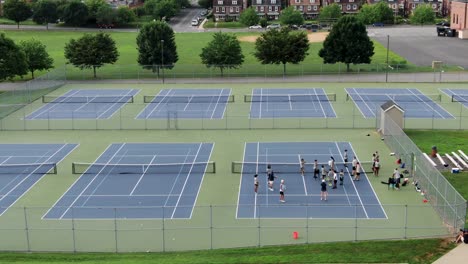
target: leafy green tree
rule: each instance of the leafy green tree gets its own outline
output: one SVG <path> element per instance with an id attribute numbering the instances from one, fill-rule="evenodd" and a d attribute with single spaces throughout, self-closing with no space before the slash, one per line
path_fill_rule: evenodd
<path id="1" fill-rule="evenodd" d="M 48 31 L 48 27 L 49 23 L 55 23 L 59 17 L 58 10 L 57 11 L 58 6 L 57 2 L 50 0 L 40 0 L 34 5 L 33 16 L 33 21 L 38 24 L 46 24 L 46 28 Z"/>
<path id="2" fill-rule="evenodd" d="M 162 20 L 164 18 L 167 20 L 176 15 L 179 9 L 178 5 L 173 1 L 175 0 L 158 0 L 157 5 L 156 3 L 156 8 L 153 12 L 153 17 L 156 19 Z"/>
<path id="3" fill-rule="evenodd" d="M 47 70 L 53 68 L 53 60 L 50 56 L 46 50 L 46 45 L 42 44 L 39 40 L 31 39 L 29 40 L 21 41 L 19 46 L 25 54 L 27 63 L 28 65 L 28 69 L 31 73 L 32 80 L 34 77 L 34 72 L 37 70 Z"/>
<path id="4" fill-rule="evenodd" d="M 342 13 L 342 12 L 338 4 L 334 3 L 333 4 L 322 7 L 320 10 L 319 16 L 320 20 L 327 20 L 334 19 L 338 19 L 341 17 Z"/>
<path id="5" fill-rule="evenodd" d="M 154 11 L 155 13 L 157 2 L 160 0 L 145 0 L 143 8 L 144 6 L 145 14 L 148 15 L 153 15 Z"/>
<path id="6" fill-rule="evenodd" d="M 120 25 L 125 25 L 130 23 L 136 21 L 136 16 L 134 12 L 129 8 L 125 6 L 122 6 L 117 9 L 116 22 Z"/>
<path id="7" fill-rule="evenodd" d="M 113 24 L 116 20 L 117 16 L 117 12 L 110 6 L 108 5 L 104 5 L 100 7 L 99 8 L 96 13 L 96 23 L 99 24 L 104 24 L 108 25 L 109 24 Z"/>
<path id="8" fill-rule="evenodd" d="M 280 20 L 282 24 L 289 25 L 302 25 L 304 21 L 303 15 L 299 11 L 294 9 L 294 7 L 290 6 L 285 9 L 282 12 L 280 16 Z"/>
<path id="9" fill-rule="evenodd" d="M 174 2 L 178 7 L 178 9 L 185 7 L 190 7 L 190 1 L 188 0 L 174 0 Z"/>
<path id="10" fill-rule="evenodd" d="M 4 33 L 0 33 L 0 81 L 12 78 L 17 75 L 24 76 L 28 71 L 28 67 L 25 54 L 11 39 L 6 37 Z"/>
<path id="11" fill-rule="evenodd" d="M 108 2 L 105 0 L 85 0 L 85 2 L 84 2 L 88 9 L 88 21 L 93 24 L 97 23 L 97 22 L 99 15 L 98 13 L 99 9 L 103 7 L 104 6 L 109 6 Z"/>
<path id="12" fill-rule="evenodd" d="M 276 30 L 270 30 L 264 33 L 256 40 L 254 56 L 263 64 L 283 64 L 283 73 L 286 74 L 286 64 L 288 63 L 297 64 L 305 59 L 308 54 L 309 44 L 308 38 L 305 32 L 291 32 L 288 28 L 284 27 L 280 31 Z"/>
<path id="13" fill-rule="evenodd" d="M 249 7 L 240 14 L 240 16 L 239 21 L 243 24 L 247 26 L 250 26 L 258 24 L 260 19 L 257 13 L 253 7 Z"/>
<path id="14" fill-rule="evenodd" d="M 375 12 L 374 5 L 364 4 L 359 11 L 359 12 L 357 15 L 358 19 L 364 24 L 367 25 L 377 22 L 376 18 L 375 17 Z"/>
<path id="15" fill-rule="evenodd" d="M 214 7 L 213 6 L 213 1 L 211 0 L 198 0 L 199 7 L 200 5 L 201 7 L 206 9 Z"/>
<path id="16" fill-rule="evenodd" d="M 328 63 L 333 64 L 339 62 L 345 63 L 347 66 L 347 71 L 349 71 L 351 62 L 354 64 L 365 63 L 369 64 L 374 53 L 374 46 L 367 33 L 365 25 L 354 16 L 344 16 L 338 20 L 325 40 L 323 44 L 323 48 L 319 51 L 319 56 L 323 58 L 324 63 Z"/>
<path id="17" fill-rule="evenodd" d="M 158 76 L 161 68 L 173 68 L 175 63 L 178 61 L 178 57 L 174 33 L 171 27 L 165 21 L 152 21 L 152 22 L 145 24 L 140 31 L 137 37 L 138 55 L 138 62 L 144 69 L 150 69 L 155 73 L 157 70 Z"/>
<path id="18" fill-rule="evenodd" d="M 392 23 L 394 20 L 394 13 L 392 9 L 390 8 L 386 2 L 379 2 L 373 6 L 374 10 L 374 14 L 375 22 Z"/>
<path id="19" fill-rule="evenodd" d="M 410 19 L 413 24 L 433 24 L 435 21 L 435 15 L 431 6 L 429 5 L 418 5 L 414 11 L 413 12 Z"/>
<path id="20" fill-rule="evenodd" d="M 62 18 L 65 23 L 71 25 L 75 27 L 80 26 L 86 24 L 88 15 L 88 9 L 86 5 L 79 1 L 75 0 L 68 3 L 68 4 L 64 6 L 63 11 Z"/>
<path id="21" fill-rule="evenodd" d="M 105 64 L 114 64 L 117 60 L 119 56 L 115 41 L 111 38 L 110 34 L 102 33 L 95 34 L 97 35 L 87 34 L 83 35 L 82 37 L 76 40 L 72 38 L 65 46 L 65 57 L 68 61 L 68 62 L 81 69 L 89 68 L 93 68 L 94 77 L 96 78 L 96 69 L 99 68 Z"/>
<path id="22" fill-rule="evenodd" d="M 261 28 L 266 28 L 268 25 L 268 20 L 264 17 L 260 19 L 259 24 L 263 27 Z"/>
<path id="23" fill-rule="evenodd" d="M 244 61 L 244 56 L 241 49 L 239 40 L 234 35 L 218 32 L 213 35 L 213 40 L 208 43 L 207 46 L 202 49 L 202 53 L 200 55 L 203 64 L 205 64 L 208 68 L 212 67 L 219 68 L 221 72 L 221 76 L 223 76 L 223 70 L 226 68 L 239 68 Z"/>
<path id="24" fill-rule="evenodd" d="M 20 22 L 24 21 L 31 17 L 33 13 L 32 12 L 30 5 L 23 0 L 6 0 L 3 6 L 3 10 L 4 14 L 5 17 L 16 22 L 17 23 L 17 27 L 19 30 L 19 26 Z"/>

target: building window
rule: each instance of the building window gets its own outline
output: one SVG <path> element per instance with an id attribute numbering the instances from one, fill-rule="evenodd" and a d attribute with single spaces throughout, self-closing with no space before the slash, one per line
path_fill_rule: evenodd
<path id="1" fill-rule="evenodd" d="M 317 5 L 314 5 L 313 8 L 314 11 L 317 11 L 318 9 Z"/>
<path id="2" fill-rule="evenodd" d="M 295 0 L 296 5 L 297 4 L 301 2 L 301 0 Z"/>
<path id="3" fill-rule="evenodd" d="M 259 5 L 262 4 L 262 0 L 258 0 L 255 2 Z"/>
<path id="4" fill-rule="evenodd" d="M 276 0 L 271 0 L 271 4 L 276 4 Z"/>
<path id="5" fill-rule="evenodd" d="M 279 8 L 278 6 L 275 6 L 275 11 L 278 12 Z"/>
<path id="6" fill-rule="evenodd" d="M 357 5 L 355 4 L 353 4 L 353 10 L 357 10 Z"/>
<path id="7" fill-rule="evenodd" d="M 225 7 L 222 7 L 221 11 L 223 12 L 221 13 L 225 13 Z"/>
<path id="8" fill-rule="evenodd" d="M 236 12 L 239 13 L 239 7 L 236 7 Z"/>
<path id="9" fill-rule="evenodd" d="M 351 10 L 351 5 L 348 4 L 347 6 L 347 10 Z"/>
<path id="10" fill-rule="evenodd" d="M 222 1 L 218 1 L 218 5 L 223 5 L 223 1 L 221 0 Z"/>
<path id="11" fill-rule="evenodd" d="M 269 6 L 268 9 L 269 12 L 273 11 L 272 10 L 272 6 Z"/>
<path id="12" fill-rule="evenodd" d="M 437 7 L 437 4 L 433 4 L 432 7 L 434 9 L 438 8 Z"/>
<path id="13" fill-rule="evenodd" d="M 315 3 L 315 0 L 309 0 L 311 4 L 312 3 Z"/>
<path id="14" fill-rule="evenodd" d="M 350 3 L 354 2 L 354 0 L 349 0 Z M 393 0 L 388 0 L 391 1 Z"/>
<path id="15" fill-rule="evenodd" d="M 264 7 L 262 5 L 260 8 L 261 13 L 262 12 L 264 12 Z"/>
<path id="16" fill-rule="evenodd" d="M 230 7 L 229 12 L 232 13 L 233 13 L 234 10 L 233 7 Z"/>
<path id="17" fill-rule="evenodd" d="M 340 0 L 335 0 L 335 2 L 340 2 Z"/>
<path id="18" fill-rule="evenodd" d="M 298 7 L 300 8 L 300 11 L 303 11 L 303 6 Z"/>
<path id="19" fill-rule="evenodd" d="M 219 7 L 216 7 L 216 13 L 220 12 L 219 11 Z"/>
<path id="20" fill-rule="evenodd" d="M 341 5 L 339 5 L 341 11 L 343 8 L 343 6 Z"/>
<path id="21" fill-rule="evenodd" d="M 233 5 L 237 5 L 237 0 L 233 0 L 232 3 Z"/>
<path id="22" fill-rule="evenodd" d="M 308 5 L 310 6 L 307 6 L 307 10 L 310 11 L 311 11 L 312 6 Z"/>
<path id="23" fill-rule="evenodd" d="M 412 6 L 412 9 L 415 9 L 415 4 L 413 2 Z"/>

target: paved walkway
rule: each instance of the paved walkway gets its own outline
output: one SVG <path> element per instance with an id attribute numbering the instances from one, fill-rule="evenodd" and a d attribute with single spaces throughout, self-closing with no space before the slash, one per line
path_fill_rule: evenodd
<path id="1" fill-rule="evenodd" d="M 468 263 L 468 244 L 461 243 L 455 248 L 446 254 L 433 263 L 434 264 L 457 264 Z"/>

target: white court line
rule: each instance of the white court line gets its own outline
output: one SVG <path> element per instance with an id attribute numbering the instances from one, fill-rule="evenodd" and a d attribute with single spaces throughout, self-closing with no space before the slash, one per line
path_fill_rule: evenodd
<path id="1" fill-rule="evenodd" d="M 164 105 L 163 102 L 166 97 L 171 96 L 171 91 L 172 93 L 173 89 L 169 89 L 167 90 L 161 90 L 158 94 L 153 100 L 157 98 L 161 93 L 162 91 L 166 91 L 166 94 L 163 95 L 162 99 L 160 99 L 160 103 L 159 101 L 148 114 L 146 114 L 144 119 L 148 119 L 152 116 L 153 112 L 161 112 L 158 110 L 157 109 L 161 104 Z M 141 111 L 145 113 L 146 107 Z M 147 107 L 151 106 L 152 104 L 151 102 Z M 169 109 L 165 109 L 168 111 L 169 113 Z M 164 104 L 167 105 L 167 102 Z"/>
<path id="2" fill-rule="evenodd" d="M 355 101 L 350 92 L 351 91 L 346 90 L 349 89 L 347 88 L 344 88 L 345 92 L 350 96 L 352 102 L 354 103 L 354 107 L 357 108 L 363 117 L 367 119 L 368 117 L 363 113 L 361 109 L 357 103 L 357 101 Z M 353 109 L 353 115 L 354 113 L 354 108 Z M 349 88 L 350 89 L 351 89 L 353 88 Z"/>
<path id="3" fill-rule="evenodd" d="M 61 105 L 65 105 L 65 103 L 63 103 L 67 101 L 62 101 L 58 103 L 48 103 L 35 111 L 27 118 L 32 119 L 36 119 L 36 117 L 43 114 L 47 112 L 51 112 L 51 110 Z M 81 90 L 73 90 L 75 91 L 70 94 L 67 94 L 71 91 L 69 91 L 57 98 L 61 98 L 66 100 L 67 98 L 72 96 L 79 92 Z"/>
<path id="4" fill-rule="evenodd" d="M 100 114 L 100 115 L 95 118 L 98 119 L 105 113 L 112 109 L 117 104 L 122 104 L 122 105 L 128 103 L 126 102 L 116 102 L 107 107 L 107 103 L 105 103 L 107 110 L 106 110 Z M 126 94 L 122 95 L 115 95 L 117 96 L 123 96 L 123 99 L 126 96 L 131 95 L 134 89 L 130 89 Z M 120 107 L 114 110 L 114 113 L 122 107 L 123 106 L 120 106 Z M 119 100 L 122 99 L 121 97 Z M 115 96 L 114 95 L 110 95 L 113 96 Z M 95 98 L 97 98 L 96 96 Z"/>
<path id="5" fill-rule="evenodd" d="M 338 142 L 335 141 L 336 148 L 338 149 L 339 153 L 340 156 L 344 163 L 344 158 L 342 154 L 340 148 L 339 150 Z M 346 189 L 344 185 L 344 183 L 343 183 L 342 187 L 344 191 L 348 201 L 348 202 L 351 207 L 351 203 L 347 193 Z M 349 171 L 348 166 L 345 166 L 346 172 L 347 170 L 348 175 L 350 175 Z M 358 196 L 358 194 L 355 195 Z M 347 162 L 346 165 L 348 164 Z"/>
<path id="6" fill-rule="evenodd" d="M 205 174 L 204 172 L 202 175 L 202 178 L 200 182 L 198 190 L 197 189 L 197 194 L 195 198 L 192 206 L 191 211 L 189 218 L 191 219 L 192 217 L 193 212 L 195 208 L 195 205 L 198 199 L 199 194 L 201 190 L 201 186 L 202 186 Z M 210 153 L 208 157 L 207 161 L 208 163 L 211 159 L 211 157 L 214 147 L 215 149 L 215 143 L 210 143 L 211 145 Z M 183 193 L 179 194 L 182 195 L 182 194 Z"/>
<path id="7" fill-rule="evenodd" d="M 90 196 L 80 205 L 77 207 L 87 207 L 86 204 L 87 204 L 89 200 L 100 187 L 107 179 L 110 174 L 111 176 L 111 171 L 107 172 L 101 180 L 101 181 L 96 185 L 92 191 Z M 121 156 L 117 161 L 116 163 L 119 164 L 120 162 L 125 156 Z M 127 151 L 129 150 L 125 150 L 125 153 L 129 152 Z M 116 157 L 114 156 L 112 159 L 113 159 Z"/>
<path id="8" fill-rule="evenodd" d="M 360 202 L 365 214 L 367 219 L 369 219 L 369 217 L 366 210 L 364 206 L 361 198 L 360 195 L 357 196 Z M 348 175 L 351 177 L 349 177 L 351 181 L 356 192 L 356 194 L 359 194 L 359 193 L 354 183 L 354 181 L 350 174 L 349 173 L 349 169 L 347 169 L 348 171 Z M 353 152 L 357 159 L 357 156 L 355 152 L 354 153 L 354 149 Z M 340 151 L 338 147 L 337 145 L 338 151 Z M 341 156 L 341 151 L 340 154 Z"/>
<path id="9" fill-rule="evenodd" d="M 236 208 L 236 213 L 235 215 L 237 220 L 238 213 L 240 202 L 241 189 L 243 177 L 244 177 L 243 170 L 243 166 L 242 164 L 241 172 L 242 172 L 241 174 L 238 191 L 237 205 Z M 246 146 L 247 142 L 244 142 L 244 151 L 242 161 L 244 161 L 246 156 Z M 255 214 L 254 212 L 254 216 L 255 218 Z"/>
<path id="10" fill-rule="evenodd" d="M 130 193 L 130 196 L 133 196 L 133 194 L 139 184 L 143 178 L 149 168 L 157 156 L 158 155 L 153 155 L 153 157 L 150 162 L 146 169 L 144 170 L 142 174 L 139 178 L 137 182 L 134 187 Z"/>
<path id="11" fill-rule="evenodd" d="M 318 102 L 323 115 L 323 117 L 327 117 L 327 116 L 320 100 L 318 97 L 318 95 L 316 90 L 314 89 L 313 88 L 314 94 L 316 97 L 317 98 L 318 98 Z M 311 99 L 312 101 L 312 96 Z"/>
<path id="12" fill-rule="evenodd" d="M 388 217 L 383 207 L 382 208 L 382 204 L 379 199 L 372 185 L 368 179 L 368 181 L 370 186 L 374 194 L 374 195 L 378 202 L 384 214 L 386 219 L 388 219 Z M 356 152 L 355 152 L 353 147 L 351 143 L 347 143 L 349 144 L 351 149 L 354 154 L 355 157 L 356 155 L 357 160 L 359 160 Z M 366 175 L 367 177 L 367 172 Z"/>
<path id="13" fill-rule="evenodd" d="M 36 172 L 38 168 L 37 168 L 34 170 L 26 176 L 18 183 L 6 193 L 2 195 L 4 195 L 0 200 L 1 201 L 6 197 L 20 185 L 27 179 L 34 174 L 35 170 Z M 51 159 L 60 151 L 66 146 L 68 145 L 66 144 L 65 144 L 61 147 L 51 155 L 43 162 L 41 163 L 46 163 Z M 20 173 L 13 179 L 12 180 L 12 181 L 20 177 L 21 175 L 21 173 Z M 41 157 L 46 157 L 47 152 L 48 153 L 47 151 L 44 156 Z"/>
<path id="14" fill-rule="evenodd" d="M 90 196 L 95 197 L 129 197 L 127 198 L 136 197 L 163 197 L 172 196 L 176 197 L 180 195 L 181 194 L 137 194 L 131 195 L 125 194 L 121 195 L 117 194 L 102 194 L 104 195 L 98 194 L 95 194 L 91 195 L 82 195 L 82 197 L 86 197 Z M 121 206 L 124 208 L 128 208 L 130 206 Z M 85 206 L 88 208 L 92 208 L 92 206 Z M 99 208 L 102 206 L 97 206 L 95 207 Z M 155 207 L 163 207 L 161 206 L 154 206 Z M 150 206 L 150 207 L 154 207 L 152 206 Z"/>
<path id="15" fill-rule="evenodd" d="M 301 174 L 302 179 L 304 187 L 305 195 L 308 195 L 308 193 L 305 180 L 305 174 L 303 175 Z M 296 155 L 298 156 L 299 161 L 299 165 L 300 169 L 302 167 L 301 160 L 301 156 L 300 154 Z M 305 168 L 304 169 L 305 171 Z"/>
<path id="16" fill-rule="evenodd" d="M 335 112 L 333 105 L 329 102 L 331 101 L 326 101 L 327 105 L 332 109 L 335 119 L 336 118 L 339 116 L 336 114 L 336 110 Z M 323 94 L 324 95 L 326 96 L 327 95 L 324 89 L 322 88 L 320 88 L 320 90 Z M 335 95 L 335 101 L 336 99 L 336 93 Z"/>
<path id="17" fill-rule="evenodd" d="M 221 98 L 222 95 L 223 97 L 223 93 L 224 89 L 221 89 L 220 94 L 219 93 L 218 98 L 214 108 L 212 111 L 212 115 L 211 115 L 210 119 L 213 119 L 213 117 L 219 104 L 219 102 Z M 207 111 L 210 108 L 211 104 L 211 103 L 210 101 L 210 106 L 209 104 Z"/>
<path id="18" fill-rule="evenodd" d="M 292 111 L 293 107 L 292 108 L 291 96 L 292 95 L 288 94 L 288 98 L 289 106 L 290 109 L 288 110 Z"/>
<path id="19" fill-rule="evenodd" d="M 222 117 L 221 115 L 220 119 L 223 119 L 229 104 L 229 97 L 231 96 L 231 91 L 230 87 L 229 89 L 225 88 L 227 89 L 222 89 L 224 90 L 228 90 L 228 94 L 227 93 L 228 99 L 228 100 L 226 100 L 224 107 Z"/>
<path id="20" fill-rule="evenodd" d="M 174 180 L 171 188 L 169 192 L 169 195 L 172 193 L 176 185 L 178 178 L 181 176 L 183 167 L 184 166 L 183 164 L 180 168 L 178 173 Z M 170 197 L 168 196 L 163 206 L 166 207 Z M 188 155 L 185 155 L 184 162 L 185 163 L 187 163 Z M 192 161 L 192 166 L 196 159 L 196 155 L 195 157 Z M 190 153 L 191 148 L 190 147 L 187 151 L 187 153 Z M 182 195 L 182 191 L 181 190 L 180 195 Z M 176 209 L 176 207 L 174 207 L 174 212 Z M 179 198 L 180 200 L 180 197 Z"/>
<path id="21" fill-rule="evenodd" d="M 465 93 L 466 90 L 453 89 L 453 90 L 448 88 L 442 89 L 439 88 L 440 91 L 444 93 L 451 98 L 449 99 L 452 100 L 452 97 L 455 96 L 468 96 L 468 93 Z M 461 104 L 466 108 L 468 108 L 468 101 L 463 101 L 461 102 L 457 102 Z M 452 94 L 447 93 L 446 90 L 447 91 L 451 93 Z M 457 93 L 460 92 L 462 93 Z M 445 89 L 446 91 L 444 91 Z M 456 91 L 458 92 L 455 92 Z"/>
<path id="22" fill-rule="evenodd" d="M 263 88 L 260 88 L 260 97 L 259 112 L 259 118 L 262 118 L 262 109 L 263 93 Z M 267 113 L 268 111 L 268 102 L 267 104 Z"/>
<path id="23" fill-rule="evenodd" d="M 188 180 L 190 177 L 192 169 L 193 169 L 194 163 L 192 163 L 192 165 L 188 173 L 181 191 L 181 194 L 183 194 L 184 191 Z M 171 218 L 172 220 L 177 209 L 179 203 L 182 196 L 182 195 L 180 195 L 177 201 L 175 207 L 174 205 L 174 210 L 171 216 Z M 198 156 L 199 152 L 200 151 L 203 144 L 204 143 L 200 143 L 197 151 L 196 156 Z"/>
<path id="24" fill-rule="evenodd" d="M 45 174 L 44 174 L 28 188 L 18 197 L 17 198 L 14 202 L 3 211 L 0 215 L 1 216 L 11 207 L 20 199 L 32 188 L 40 181 Z M 73 149 L 72 148 L 68 154 L 63 157 L 59 161 L 55 162 L 56 164 L 61 162 L 64 159 L 78 147 L 78 143 Z M 2 200 L 5 196 L 6 198 L 6 193 L 4 196 L 2 196 L 0 200 Z M 62 148 L 68 145 L 70 144 L 64 144 L 64 145 Z M 61 147 L 58 151 L 53 154 L 54 155 L 59 151 L 61 150 Z M 31 174 L 25 178 L 25 179 L 29 177 Z M 53 156 L 49 158 L 49 159 L 53 157 Z"/>
<path id="25" fill-rule="evenodd" d="M 441 119 L 446 119 L 441 113 L 432 107 L 429 103 L 424 101 L 425 100 L 421 100 L 423 101 L 422 103 L 426 105 L 435 112 L 441 117 L 443 118 Z M 411 90 L 407 88 L 406 89 L 418 98 L 422 98 L 420 96 L 422 95 L 426 97 L 426 98 L 428 97 L 423 94 L 418 94 Z M 449 113 L 453 118 L 454 118 L 453 115 L 452 115 Z M 433 102 L 432 99 L 431 101 Z M 417 102 L 420 103 L 422 102 Z"/>
<path id="26" fill-rule="evenodd" d="M 11 156 L 0 156 L 1 157 L 7 157 L 7 159 L 6 159 L 0 163 L 0 165 L 2 165 L 11 158 L 13 157 Z"/>
<path id="27" fill-rule="evenodd" d="M 92 179 L 79 194 L 74 200 L 67 208 L 63 214 L 58 218 L 61 219 L 62 219 L 68 211 L 71 207 L 72 208 L 75 203 L 88 188 L 100 174 L 105 168 L 105 166 L 103 166 L 103 167 Z M 111 161 L 118 152 L 124 147 L 126 143 L 122 143 L 122 144 L 118 150 L 116 151 L 115 151 L 114 155 L 110 157 L 106 164 L 110 164 Z"/>
<path id="28" fill-rule="evenodd" d="M 257 148 L 256 163 L 256 173 L 258 176 L 258 172 L 259 156 L 259 142 L 257 142 Z M 254 196 L 254 218 L 256 218 L 257 212 L 256 213 L 257 203 L 257 193 L 255 193 Z M 264 190 L 268 190 L 268 179 L 264 182 L 266 182 L 266 189 Z"/>
<path id="29" fill-rule="evenodd" d="M 356 195 L 338 194 L 334 194 L 332 195 L 328 195 L 330 196 L 339 197 L 343 197 L 352 196 L 352 197 L 356 196 L 356 197 L 360 195 Z M 304 197 L 304 194 L 289 194 L 288 192 L 288 196 L 300 197 Z M 311 197 L 318 197 L 322 195 L 320 194 L 309 194 L 306 196 Z M 264 194 L 258 194 L 258 196 L 267 196 Z M 351 205 L 352 207 L 352 204 L 348 204 L 350 203 L 342 205 L 347 206 Z"/>
<path id="30" fill-rule="evenodd" d="M 371 113 L 371 117 L 369 118 L 376 117 L 376 113 L 374 111 L 377 109 L 370 109 L 372 108 L 368 105 L 366 100 L 364 100 L 364 99 L 356 89 L 357 88 L 351 88 L 349 89 L 353 89 L 355 93 L 354 94 L 359 96 L 359 97 L 365 105 L 370 111 Z M 362 114 L 362 112 L 358 104 L 355 101 L 356 107 L 358 107 L 361 112 Z M 350 94 L 351 97 L 354 102 L 354 99 L 352 95 Z M 366 115 L 363 114 L 364 117 L 367 118 Z"/>

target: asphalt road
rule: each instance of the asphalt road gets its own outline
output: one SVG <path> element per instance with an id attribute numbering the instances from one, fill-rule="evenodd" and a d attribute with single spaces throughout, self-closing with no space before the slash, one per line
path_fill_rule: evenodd
<path id="1" fill-rule="evenodd" d="M 438 37 L 436 31 L 436 26 L 400 26 L 396 27 L 368 28 L 368 35 L 386 47 L 387 45 L 387 35 L 390 36 L 390 50 L 404 57 L 409 61 L 420 66 L 431 66 L 433 61 L 441 61 L 445 64 L 457 66 L 468 70 L 468 40 L 464 40 L 453 37 Z"/>

